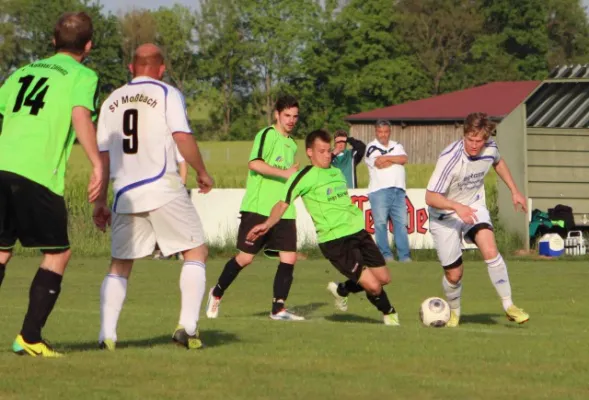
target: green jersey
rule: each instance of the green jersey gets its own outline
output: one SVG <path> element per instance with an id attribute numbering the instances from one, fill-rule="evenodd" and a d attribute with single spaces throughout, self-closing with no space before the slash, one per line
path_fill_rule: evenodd
<path id="1" fill-rule="evenodd" d="M 8 78 L 0 89 L 0 113 L 4 116 L 0 138 L 0 170 L 8 171 L 22 176 L 46 187 L 56 194 L 63 196 L 66 165 L 75 139 L 71 124 L 73 107 L 79 106 L 87 108 L 95 116 L 96 112 L 97 76 L 95 72 L 81 64 L 68 55 L 58 54 L 46 59 L 35 62 L 19 69 Z"/>
<path id="2" fill-rule="evenodd" d="M 340 170 L 332 166 L 325 168 L 308 166 L 290 177 L 283 192 L 282 201 L 292 204 L 297 197 L 301 196 L 304 204 L 314 223 L 317 232 L 319 244 L 344 237 L 361 231 L 365 225 L 362 211 L 357 206 L 353 204 L 348 194 L 346 179 Z"/>
<path id="3" fill-rule="evenodd" d="M 294 164 L 297 148 L 296 142 L 290 136 L 286 137 L 279 132 L 273 127 L 269 127 L 262 130 L 256 135 L 254 143 L 249 159 L 249 161 L 260 159 L 273 167 L 285 170 L 289 168 Z M 281 178 L 266 176 L 253 171 L 249 170 L 246 187 L 246 192 L 241 205 L 241 211 L 256 213 L 265 216 L 269 216 L 272 208 L 280 199 L 286 180 Z M 291 205 L 284 214 L 283 219 L 296 219 L 296 214 L 295 206 Z"/>

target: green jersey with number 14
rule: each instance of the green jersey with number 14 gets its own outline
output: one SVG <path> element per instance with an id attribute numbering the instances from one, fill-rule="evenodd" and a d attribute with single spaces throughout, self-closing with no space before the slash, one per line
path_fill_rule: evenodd
<path id="1" fill-rule="evenodd" d="M 95 116 L 96 112 L 97 76 L 95 72 L 84 66 L 68 55 L 59 53 L 51 57 L 35 62 L 17 70 L 8 78 L 0 89 L 0 112 L 3 116 L 2 130 L 0 136 L 0 170 L 15 173 L 42 185 L 59 195 L 63 195 L 66 166 L 75 137 L 71 127 L 72 109 L 77 106 L 85 107 Z"/>

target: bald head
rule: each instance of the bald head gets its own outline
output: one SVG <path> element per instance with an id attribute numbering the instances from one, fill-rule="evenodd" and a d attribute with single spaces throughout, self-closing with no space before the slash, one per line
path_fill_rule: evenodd
<path id="1" fill-rule="evenodd" d="M 146 76 L 160 80 L 162 77 L 165 70 L 164 59 L 161 49 L 153 43 L 148 43 L 140 46 L 136 49 L 130 69 L 134 77 L 139 76 Z"/>

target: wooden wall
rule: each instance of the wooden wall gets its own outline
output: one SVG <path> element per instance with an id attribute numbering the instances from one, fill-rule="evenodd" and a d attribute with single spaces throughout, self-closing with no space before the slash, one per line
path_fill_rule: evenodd
<path id="1" fill-rule="evenodd" d="M 391 139 L 400 143 L 404 146 L 409 158 L 409 163 L 416 164 L 435 164 L 439 155 L 446 146 L 462 137 L 463 133 L 463 126 L 458 124 L 450 123 L 448 124 L 410 125 L 403 127 L 399 125 L 393 125 L 391 135 Z M 359 139 L 367 143 L 375 139 L 375 128 L 374 124 L 352 124 L 350 128 L 350 134 L 354 137 Z"/>

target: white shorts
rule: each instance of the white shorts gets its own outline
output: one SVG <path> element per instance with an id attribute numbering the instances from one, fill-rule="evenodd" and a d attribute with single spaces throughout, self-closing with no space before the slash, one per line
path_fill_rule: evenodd
<path id="1" fill-rule="evenodd" d="M 194 206 L 187 195 L 182 195 L 161 207 L 153 211 L 131 214 L 123 214 L 113 213 L 111 236 L 111 252 L 113 258 L 122 259 L 137 259 L 151 255 L 155 248 L 156 242 L 164 256 L 168 256 L 183 251 L 195 248 L 205 243 L 204 233 L 200 219 Z"/>
<path id="2" fill-rule="evenodd" d="M 467 234 L 475 226 L 483 224 L 492 226 L 491 220 L 489 212 L 484 206 L 471 206 L 478 209 L 475 213 L 477 220 L 476 224 L 466 224 L 455 213 L 448 215 L 441 219 L 431 216 L 429 227 L 432 236 L 439 260 L 443 267 L 449 266 L 456 262 L 462 255 L 462 244 L 463 238 L 466 243 L 473 243 Z"/>

